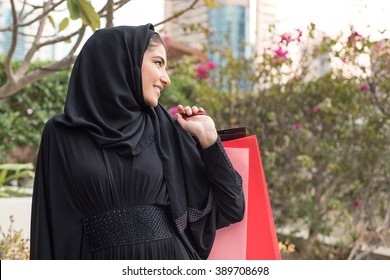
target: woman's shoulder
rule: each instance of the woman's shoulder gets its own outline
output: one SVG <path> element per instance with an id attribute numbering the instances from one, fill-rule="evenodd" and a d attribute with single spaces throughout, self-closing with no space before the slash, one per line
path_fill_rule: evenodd
<path id="1" fill-rule="evenodd" d="M 59 118 L 61 118 L 61 115 L 55 115 L 46 121 L 43 132 L 45 134 L 51 134 L 49 135 L 57 134 L 66 133 L 66 128 L 59 122 L 58 121 Z"/>
<path id="2" fill-rule="evenodd" d="M 57 115 L 49 119 L 48 119 L 43 130 L 41 142 L 41 146 L 55 150 L 59 149 L 63 152 L 69 153 L 76 154 L 81 150 L 88 148 L 89 149 L 93 149 L 95 146 L 93 142 L 88 133 L 84 129 L 70 126 L 62 122 L 61 115 Z"/>
<path id="3" fill-rule="evenodd" d="M 85 132 L 81 129 L 75 128 L 67 125 L 63 123 L 64 115 L 62 114 L 60 115 L 56 115 L 47 120 L 44 127 L 43 133 L 44 135 L 48 135 L 57 139 L 61 141 L 62 140 L 68 139 L 74 137 L 85 134 Z"/>

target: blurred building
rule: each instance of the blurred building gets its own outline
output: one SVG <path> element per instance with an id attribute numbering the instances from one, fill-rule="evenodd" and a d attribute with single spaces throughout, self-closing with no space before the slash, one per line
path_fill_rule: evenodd
<path id="1" fill-rule="evenodd" d="M 17 43 L 15 51 L 13 55 L 13 59 L 14 61 L 23 59 L 27 52 L 31 47 L 36 33 L 37 27 L 36 23 L 28 26 L 22 27 L 18 29 Z M 53 45 L 49 45 L 37 51 L 33 59 L 33 60 L 48 61 L 54 60 L 58 56 L 63 54 L 62 50 L 64 45 L 60 48 Z M 12 25 L 13 21 L 11 6 L 10 1 L 0 0 L 0 29 L 2 29 Z M 0 55 L 7 55 L 8 52 L 12 43 L 12 31 L 2 31 L 0 34 Z M 47 20 L 48 27 L 45 31 L 44 35 L 55 33 Z M 19 2 L 15 2 L 17 11 L 18 13 L 18 7 L 22 4 Z"/>
<path id="2" fill-rule="evenodd" d="M 170 37 L 163 37 L 164 42 L 165 44 L 168 48 L 167 55 L 168 61 L 173 60 L 178 60 L 184 56 L 191 56 L 196 58 L 197 62 L 201 63 L 205 63 L 209 60 L 207 54 L 195 48 L 189 46 L 185 44 L 176 42 L 170 39 Z"/>
<path id="3" fill-rule="evenodd" d="M 12 25 L 13 20 L 12 17 L 12 13 L 9 1 L 0 0 L 0 28 L 4 28 L 4 27 Z M 0 55 L 6 55 L 8 52 L 12 42 L 12 31 L 4 31 L 0 33 Z M 24 57 L 26 50 L 26 45 L 25 36 L 18 35 L 18 43 L 13 56 L 15 60 L 20 60 Z M 23 32 L 23 28 L 21 28 L 20 31 Z"/>
<path id="4" fill-rule="evenodd" d="M 271 40 L 270 35 L 269 28 L 277 23 L 277 15 L 278 13 L 277 6 L 274 1 L 270 0 L 252 0 L 257 2 L 256 3 L 253 8 L 255 10 L 254 15 L 255 13 L 255 34 L 254 51 L 259 54 L 263 54 L 265 48 L 269 47 L 270 41 Z"/>
<path id="5" fill-rule="evenodd" d="M 209 25 L 212 31 L 211 35 L 208 39 L 208 43 L 215 46 L 228 46 L 231 50 L 235 58 L 241 56 L 248 57 L 251 55 L 250 36 L 250 13 L 249 0 L 232 0 L 228 1 L 220 1 L 220 9 L 209 9 Z M 218 53 L 212 53 L 210 59 L 214 61 L 218 61 Z"/>
<path id="6" fill-rule="evenodd" d="M 208 45 L 227 46 L 231 46 L 232 50 L 235 54 L 244 54 L 247 50 L 242 47 L 242 42 L 245 41 L 249 42 L 249 0 L 221 0 L 216 2 L 220 3 L 220 9 L 209 9 L 204 3 L 204 1 L 199 1 L 195 7 L 178 18 L 169 22 L 165 26 L 165 32 L 171 36 L 172 40 L 196 49 L 201 50 Z M 190 0 L 179 1 L 165 0 L 165 18 L 172 16 L 177 11 L 181 11 L 188 7 L 193 2 Z M 206 29 L 210 30 L 209 34 L 202 32 Z M 209 53 L 210 59 L 213 59 L 211 54 Z M 191 26 L 196 28 L 191 30 Z"/>
<path id="7" fill-rule="evenodd" d="M 202 51 L 207 46 L 229 47 L 232 51 L 235 57 L 242 56 L 247 57 L 251 56 L 253 52 L 262 53 L 264 48 L 269 40 L 268 33 L 269 26 L 275 24 L 276 18 L 276 6 L 272 0 L 215 0 L 219 3 L 220 9 L 208 8 L 203 1 L 199 1 L 194 9 L 190 10 L 180 17 L 165 24 L 165 31 L 174 41 Z M 165 18 L 171 17 L 176 12 L 181 11 L 189 7 L 193 1 L 189 0 L 178 1 L 172 0 L 165 0 Z M 218 54 L 214 53 L 208 49 L 209 60 L 218 61 Z M 209 34 L 203 30 L 210 30 Z"/>
<path id="8" fill-rule="evenodd" d="M 187 46 L 200 50 L 202 49 L 202 44 L 206 39 L 205 34 L 199 30 L 195 32 L 186 32 L 183 26 L 196 25 L 202 23 L 208 25 L 208 9 L 205 5 L 203 1 L 199 1 L 195 7 L 181 16 L 177 19 L 172 20 L 168 22 L 164 25 L 164 30 L 167 35 L 174 41 Z M 184 10 L 184 9 L 188 8 L 192 1 L 190 0 L 177 1 L 173 0 L 165 0 L 165 13 L 164 18 L 168 18 L 175 14 L 175 12 Z"/>

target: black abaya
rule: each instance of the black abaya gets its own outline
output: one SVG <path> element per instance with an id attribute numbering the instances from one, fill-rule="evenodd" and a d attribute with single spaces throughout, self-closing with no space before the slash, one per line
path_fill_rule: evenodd
<path id="1" fill-rule="evenodd" d="M 82 220 L 87 217 L 113 209 L 125 209 L 133 206 L 146 205 L 168 206 L 170 202 L 163 174 L 163 169 L 154 142 L 137 157 L 124 157 L 110 150 L 98 149 L 90 137 L 80 129 L 71 129 L 50 120 L 44 130 L 37 166 L 36 181 L 34 193 L 31 240 L 31 259 L 199 259 L 200 257 L 191 244 L 191 240 L 184 234 L 180 235 L 172 223 L 172 238 L 149 242 L 105 248 L 96 252 L 89 252 L 88 244 L 83 228 Z M 225 156 L 217 143 L 201 152 L 208 169 L 209 176 L 223 184 L 225 189 L 219 190 L 214 187 L 214 196 L 219 198 L 221 204 L 235 201 L 236 207 L 228 206 L 239 215 L 242 213 L 241 188 L 231 181 L 230 185 L 226 185 L 226 169 L 230 168 L 224 160 Z M 214 202 L 212 211 L 191 226 L 193 231 L 214 232 L 218 224 L 227 222 Z M 203 244 L 213 244 L 212 235 L 199 233 L 200 238 L 204 237 Z"/>
<path id="2" fill-rule="evenodd" d="M 36 168 L 34 187 L 31 226 L 31 259 L 206 259 L 214 243 L 215 230 L 243 219 L 244 203 L 241 185 L 241 178 L 231 165 L 219 140 L 206 150 L 198 150 L 195 142 L 160 105 L 155 108 L 148 108 L 142 98 L 140 69 L 143 55 L 154 27 L 150 25 L 136 27 L 119 27 L 96 32 L 82 50 L 75 64 L 70 83 L 64 114 L 56 116 L 47 122 L 42 137 Z M 99 247 L 91 245 L 90 230 L 87 222 L 92 216 L 94 221 L 108 217 L 105 213 L 123 213 L 132 209 L 149 209 L 146 207 L 162 208 L 167 217 L 168 232 L 151 241 L 142 239 L 99 243 Z M 104 223 L 105 236 L 111 236 L 116 229 L 116 223 Z M 107 59 L 107 49 L 117 48 Z M 103 228 L 96 226 L 98 236 Z M 122 228 L 118 235 L 126 235 Z M 139 216 L 148 218 L 146 212 Z"/>

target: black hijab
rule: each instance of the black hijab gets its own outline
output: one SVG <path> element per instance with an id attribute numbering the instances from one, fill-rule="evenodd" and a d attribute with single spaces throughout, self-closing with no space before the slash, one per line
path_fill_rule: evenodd
<path id="1" fill-rule="evenodd" d="M 212 196 L 205 169 L 195 142 L 189 134 L 181 128 L 163 107 L 159 105 L 154 108 L 147 106 L 143 98 L 141 70 L 144 53 L 148 46 L 151 37 L 155 32 L 152 24 L 138 26 L 123 26 L 100 30 L 94 33 L 85 44 L 75 63 L 70 81 L 64 114 L 56 117 L 53 121 L 72 127 L 83 127 L 101 149 L 112 149 L 121 155 L 133 157 L 139 154 L 154 141 L 163 164 L 165 180 L 168 190 L 172 215 L 178 230 L 181 234 L 186 230 L 189 223 L 195 222 L 210 212 L 212 207 Z M 209 253 L 214 237 L 215 232 L 210 232 L 208 240 L 211 244 L 193 244 L 201 256 Z M 196 243 L 197 236 L 194 239 L 191 243 Z"/>
<path id="2" fill-rule="evenodd" d="M 154 32 L 152 24 L 138 27 L 123 26 L 107 29 L 98 30 L 90 37 L 83 47 L 75 63 L 70 80 L 65 107 L 65 117 L 60 121 L 70 126 L 81 127 L 87 130 L 90 135 L 101 148 L 113 148 L 120 154 L 134 156 L 140 154 L 153 140 L 153 125 L 142 111 L 147 107 L 143 99 L 142 91 L 141 70 L 142 60 L 150 38 Z"/>

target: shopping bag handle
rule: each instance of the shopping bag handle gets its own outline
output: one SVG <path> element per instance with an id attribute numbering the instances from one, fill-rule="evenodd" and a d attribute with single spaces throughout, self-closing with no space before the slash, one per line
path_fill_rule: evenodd
<path id="1" fill-rule="evenodd" d="M 217 131 L 221 141 L 225 141 L 232 140 L 245 137 L 247 136 L 245 127 L 238 127 L 236 128 L 231 128 L 223 130 L 219 130 Z"/>

